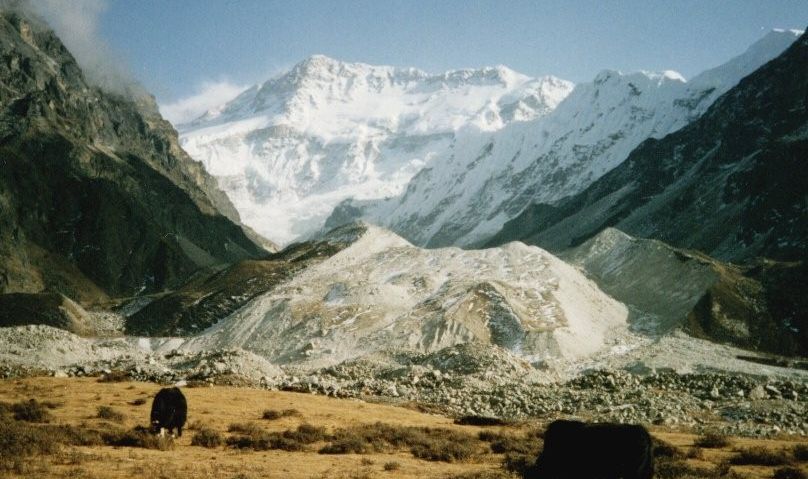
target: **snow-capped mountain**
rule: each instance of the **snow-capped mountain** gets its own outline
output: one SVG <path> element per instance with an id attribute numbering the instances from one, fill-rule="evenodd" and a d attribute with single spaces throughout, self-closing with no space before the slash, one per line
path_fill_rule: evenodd
<path id="1" fill-rule="evenodd" d="M 499 130 L 508 124 L 536 119 L 552 111 L 572 89 L 572 83 L 552 77 L 530 78 L 502 66 L 475 70 L 460 70 L 434 75 L 419 70 L 341 62 L 319 55 L 301 62 L 287 73 L 246 90 L 235 99 L 180 127 L 183 148 L 214 174 L 235 205 L 245 223 L 272 240 L 284 244 L 318 230 L 336 205 L 346 198 L 373 200 L 400 195 L 411 178 L 435 159 L 448 157 L 462 131 L 479 133 Z"/>
<path id="2" fill-rule="evenodd" d="M 578 192 L 622 162 L 635 147 L 648 138 L 660 138 L 684 126 L 701 115 L 714 101 L 744 77 L 785 50 L 800 35 L 799 31 L 774 30 L 737 57 L 688 81 L 675 72 L 652 73 L 642 72 L 625 74 L 615 71 L 602 71 L 591 83 L 579 84 L 554 111 L 528 122 L 512 123 L 497 131 L 467 130 L 458 133 L 448 151 L 423 168 L 408 185 L 403 195 L 379 201 L 346 201 L 337 208 L 326 224 L 330 227 L 358 217 L 387 226 L 416 244 L 430 246 L 478 244 L 499 230 L 507 220 L 517 215 L 531 203 L 550 203 Z"/>

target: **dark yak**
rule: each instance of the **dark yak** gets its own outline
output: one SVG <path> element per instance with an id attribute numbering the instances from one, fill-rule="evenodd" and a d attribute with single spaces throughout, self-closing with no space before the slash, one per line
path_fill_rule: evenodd
<path id="1" fill-rule="evenodd" d="M 544 435 L 544 447 L 535 465 L 523 476 L 527 479 L 650 479 L 653 475 L 653 455 L 651 437 L 643 426 L 607 423 L 595 424 L 588 424 L 578 421 L 558 420 L 551 423 L 547 428 Z"/>
<path id="2" fill-rule="evenodd" d="M 152 431 L 162 435 L 167 429 L 169 433 L 175 428 L 177 431 L 177 436 L 181 437 L 182 433 L 182 429 L 186 421 L 187 415 L 187 404 L 186 399 L 180 390 L 175 387 L 170 388 L 163 388 L 157 393 L 153 401 L 150 418 Z"/>

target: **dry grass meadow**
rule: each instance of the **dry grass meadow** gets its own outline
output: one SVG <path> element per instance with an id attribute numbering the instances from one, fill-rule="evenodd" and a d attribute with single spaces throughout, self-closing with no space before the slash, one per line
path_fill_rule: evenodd
<path id="1" fill-rule="evenodd" d="M 541 445 L 540 424 L 521 424 L 501 426 L 457 426 L 452 419 L 409 408 L 295 393 L 218 386 L 183 389 L 189 404 L 189 416 L 183 436 L 175 441 L 159 441 L 134 429 L 147 425 L 151 399 L 161 386 L 137 382 L 101 382 L 96 378 L 40 378 L 0 381 L 0 477 L 83 478 L 213 478 L 217 479 L 300 478 L 517 478 L 503 467 L 503 463 L 516 464 L 525 457 L 533 457 Z M 658 478 L 712 477 L 793 478 L 808 473 L 808 438 L 759 439 L 702 437 L 687 433 L 653 429 L 652 434 L 658 441 Z"/>

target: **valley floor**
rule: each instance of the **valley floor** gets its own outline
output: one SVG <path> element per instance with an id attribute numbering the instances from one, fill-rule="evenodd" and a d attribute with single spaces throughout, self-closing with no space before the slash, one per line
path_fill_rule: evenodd
<path id="1" fill-rule="evenodd" d="M 502 426 L 460 426 L 447 417 L 421 412 L 416 405 L 394 406 L 308 394 L 219 386 L 183 388 L 190 407 L 186 432 L 167 450 L 108 445 L 103 442 L 85 446 L 61 445 L 59 451 L 0 461 L 0 476 L 19 477 L 122 478 L 128 477 L 245 479 L 250 478 L 345 478 L 380 477 L 403 478 L 509 478 L 502 465 L 505 455 L 492 450 L 511 451 L 540 446 L 541 439 L 530 434 L 543 426 L 534 422 Z M 151 399 L 161 386 L 144 382 L 99 382 L 99 378 L 32 378 L 0 380 L 0 404 L 5 406 L 34 399 L 46 402 L 50 422 L 46 425 L 14 420 L 0 413 L 2 435 L 9 434 L 9 423 L 37 429 L 59 425 L 72 426 L 74 437 L 82 436 L 77 431 L 86 431 L 84 442 L 93 443 L 91 432 L 131 431 L 136 425 L 147 425 Z M 793 436 L 765 439 L 732 437 L 727 445 L 717 448 L 693 448 L 697 435 L 669 428 L 654 427 L 651 435 L 674 447 L 676 458 L 658 457 L 658 477 L 711 477 L 722 463 L 739 457 L 738 450 L 748 448 L 771 453 L 808 474 L 808 463 L 795 452 L 795 446 L 803 445 L 808 452 L 808 437 Z M 369 453 L 323 454 L 319 452 L 324 446 L 337 444 L 335 437 L 378 422 L 386 424 L 373 430 L 412 434 L 416 430 L 435 435 L 438 445 L 444 436 L 456 444 L 437 446 L 459 451 L 452 461 L 418 459 L 415 455 L 415 447 L 387 445 Z M 313 425 L 323 435 L 302 446 L 300 451 L 239 449 L 225 445 L 207 448 L 191 444 L 203 428 L 224 439 L 239 436 L 279 433 L 296 429 L 303 423 Z M 733 477 L 770 478 L 778 465 L 731 465 Z M 291 412 L 271 420 L 261 418 L 266 410 Z M 8 448 L 8 437 L 0 437 L 0 445 Z"/>

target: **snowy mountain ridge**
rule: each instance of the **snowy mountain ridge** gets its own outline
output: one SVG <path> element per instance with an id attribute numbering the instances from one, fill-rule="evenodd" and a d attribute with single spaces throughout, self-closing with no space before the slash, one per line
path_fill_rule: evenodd
<path id="1" fill-rule="evenodd" d="M 572 84 L 554 77 L 531 78 L 502 66 L 471 70 L 456 70 L 432 76 L 420 70 L 340 62 L 318 54 L 300 63 L 285 74 L 248 89 L 232 101 L 179 128 L 184 148 L 218 178 L 241 214 L 244 222 L 274 241 L 284 244 L 318 230 L 336 205 L 345 198 L 376 199 L 400 194 L 408 181 L 434 158 L 451 147 L 459 130 L 494 131 L 509 123 L 534 119 L 554 109 L 572 89 Z"/>
<path id="2" fill-rule="evenodd" d="M 530 78 L 502 66 L 432 75 L 419 70 L 340 62 L 318 54 L 300 63 L 285 74 L 248 89 L 237 98 L 180 128 L 183 147 L 216 177 L 247 225 L 282 245 L 358 218 L 387 227 L 420 246 L 479 245 L 532 202 L 551 203 L 581 190 L 623 161 L 644 139 L 664 137 L 701 115 L 719 96 L 764 63 L 778 55 L 797 38 L 799 31 L 773 30 L 739 56 L 688 81 L 674 71 L 623 73 L 607 69 L 590 82 L 576 86 L 553 77 Z"/>
<path id="3" fill-rule="evenodd" d="M 772 31 L 741 55 L 716 68 L 704 72 L 688 82 L 676 72 L 651 73 L 647 72 L 625 73 L 609 70 L 599 73 L 591 83 L 579 84 L 553 112 L 529 122 L 509 125 L 495 132 L 475 132 L 458 141 L 447 157 L 439 157 L 412 179 L 403 196 L 372 202 L 350 201 L 339 206 L 327 223 L 327 228 L 360 217 L 392 229 L 416 244 L 434 247 L 449 245 L 472 246 L 483 242 L 531 203 L 550 203 L 580 191 L 622 162 L 635 147 L 648 138 L 660 138 L 684 126 L 701 115 L 714 101 L 742 78 L 782 52 L 798 38 L 799 31 Z"/>

